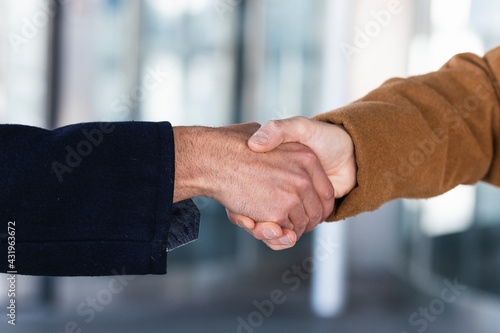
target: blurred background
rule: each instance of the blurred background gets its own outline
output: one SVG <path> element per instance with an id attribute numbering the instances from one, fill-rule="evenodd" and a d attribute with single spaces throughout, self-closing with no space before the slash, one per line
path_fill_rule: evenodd
<path id="1" fill-rule="evenodd" d="M 500 44 L 500 2 L 491 0 L 80 0 L 0 0 L 0 122 L 53 128 L 76 122 L 129 120 L 170 121 L 175 125 L 220 126 L 238 122 L 259 122 L 298 115 L 310 116 L 345 105 L 369 92 L 390 77 L 414 75 L 434 71 L 459 51 L 481 54 Z M 500 190 L 483 184 L 473 187 L 460 187 L 440 197 L 424 201 L 399 200 L 387 204 L 377 211 L 325 226 L 303 237 L 294 249 L 276 253 L 229 223 L 222 206 L 205 198 L 195 198 L 203 216 L 199 240 L 169 253 L 167 276 L 76 278 L 51 278 L 18 276 L 16 327 L 7 324 L 7 275 L 0 278 L 1 332 L 407 332 L 500 333 Z M 123 285 L 119 292 L 110 292 L 110 282 Z"/>

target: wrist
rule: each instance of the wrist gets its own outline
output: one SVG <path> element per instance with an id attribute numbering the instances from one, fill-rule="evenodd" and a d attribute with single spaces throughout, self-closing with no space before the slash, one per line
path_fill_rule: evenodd
<path id="1" fill-rule="evenodd" d="M 174 202 L 176 202 L 198 196 L 206 196 L 209 186 L 206 180 L 206 170 L 204 170 L 207 162 L 206 147 L 210 139 L 211 129 L 206 127 L 194 126 L 179 126 L 173 128 L 175 147 L 175 163 Z"/>
<path id="2" fill-rule="evenodd" d="M 202 196 L 219 201 L 221 193 L 223 193 L 226 187 L 230 185 L 229 174 L 235 171 L 237 163 L 228 164 L 231 160 L 233 163 L 235 157 L 240 149 L 246 149 L 246 141 L 248 137 L 243 134 L 232 131 L 228 127 L 214 128 L 195 126 L 188 126 L 184 127 L 174 127 L 175 153 L 175 169 L 174 202 L 198 196 Z"/>
<path id="3" fill-rule="evenodd" d="M 222 202 L 229 189 L 234 186 L 235 178 L 245 167 L 245 162 L 253 152 L 248 148 L 246 143 L 248 139 L 261 125 L 254 123 L 239 125 L 234 125 L 217 128 L 213 128 L 197 126 L 183 127 L 174 127 L 175 153 L 175 171 L 174 202 L 197 196 L 203 196 Z"/>

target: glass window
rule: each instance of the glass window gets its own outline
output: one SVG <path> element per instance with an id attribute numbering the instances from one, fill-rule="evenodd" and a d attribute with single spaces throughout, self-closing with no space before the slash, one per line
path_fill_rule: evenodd
<path id="1" fill-rule="evenodd" d="M 161 74 L 161 79 L 153 89 L 148 90 L 140 104 L 139 118 L 143 120 L 169 120 L 175 125 L 190 125 L 219 126 L 239 121 L 257 121 L 261 123 L 270 119 L 283 118 L 299 114 L 310 115 L 316 113 L 321 69 L 321 47 L 322 1 L 313 2 L 304 0 L 244 2 L 218 7 L 216 1 L 196 0 L 177 2 L 167 2 L 160 0 L 146 0 L 143 5 L 141 43 L 141 73 L 146 74 L 155 71 Z M 244 234 L 237 242 L 232 241 L 210 244 L 210 234 L 232 240 L 239 231 L 227 227 L 228 221 L 222 206 L 207 199 L 198 198 L 196 202 L 201 203 L 202 219 L 201 232 L 204 236 L 195 243 L 176 252 L 170 259 L 186 262 L 186 258 L 228 257 L 234 254 L 235 246 L 237 250 L 246 253 L 255 252 L 259 245 Z M 307 250 L 307 238 L 298 247 Z"/>
<path id="2" fill-rule="evenodd" d="M 40 126 L 44 126 L 46 122 L 47 95 L 48 91 L 47 86 L 48 79 L 47 66 L 48 42 L 50 27 L 50 15 L 47 10 L 39 1 L 33 0 L 24 1 L 0 1 L 0 29 L 3 30 L 2 46 L 0 54 L 0 116 L 3 123 L 19 123 Z"/>
<path id="3" fill-rule="evenodd" d="M 169 120 L 175 125 L 187 125 L 194 124 L 208 126 L 219 126 L 232 123 L 233 111 L 233 95 L 235 91 L 235 50 L 234 45 L 236 29 L 236 15 L 219 16 L 212 2 L 207 0 L 175 1 L 149 0 L 145 2 L 143 16 L 141 73 L 157 72 L 159 83 L 148 92 L 141 104 L 140 118 L 146 120 Z"/>
<path id="4" fill-rule="evenodd" d="M 137 110 L 143 94 L 141 83 L 139 67 L 139 48 L 141 1 L 78 1 L 69 1 L 63 6 L 62 33 L 61 89 L 60 96 L 61 112 L 58 121 L 59 125 L 88 121 L 109 120 L 115 121 L 137 119 Z"/>
<path id="5" fill-rule="evenodd" d="M 268 1 L 258 2 L 262 6 L 250 5 L 248 15 L 247 59 L 245 75 L 244 100 L 245 120 L 264 122 L 271 119 L 277 119 L 300 115 L 310 116 L 318 113 L 319 89 L 321 78 L 322 30 L 323 18 L 322 11 L 324 7 L 324 1 L 312 1 L 293 0 L 289 1 Z"/>

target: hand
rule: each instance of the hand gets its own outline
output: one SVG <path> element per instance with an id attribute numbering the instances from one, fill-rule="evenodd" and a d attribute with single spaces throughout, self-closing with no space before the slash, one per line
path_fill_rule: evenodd
<path id="1" fill-rule="evenodd" d="M 335 197 L 338 198 L 342 197 L 349 193 L 356 185 L 356 179 L 357 169 L 354 152 L 354 145 L 350 136 L 344 128 L 340 126 L 312 120 L 302 117 L 294 117 L 289 119 L 269 121 L 265 123 L 248 141 L 248 145 L 254 152 L 267 152 L 279 146 L 280 144 L 290 142 L 297 142 L 305 145 L 311 148 L 319 158 L 324 169 L 335 190 Z M 262 227 L 258 224 L 254 224 L 245 217 L 240 215 L 229 212 L 231 220 L 245 221 L 247 226 L 245 229 L 258 238 L 262 233 Z M 275 250 L 277 246 L 277 241 L 265 240 L 265 243 Z M 277 226 L 274 226 L 274 231 L 280 235 L 276 230 Z M 265 227 L 269 228 L 269 224 Z"/>
<path id="2" fill-rule="evenodd" d="M 340 198 L 348 194 L 356 185 L 357 168 L 354 151 L 354 145 L 352 139 L 346 130 L 341 126 L 313 120 L 300 116 L 287 119 L 268 121 L 249 139 L 248 145 L 254 152 L 266 152 L 273 149 L 282 143 L 293 142 L 297 142 L 307 146 L 313 150 L 320 160 L 323 167 L 335 190 L 335 197 Z"/>
<path id="3" fill-rule="evenodd" d="M 274 222 L 295 232 L 298 238 L 306 228 L 312 228 L 329 215 L 334 205 L 334 192 L 331 183 L 325 174 L 320 162 L 311 149 L 296 143 L 284 144 L 265 154 L 253 152 L 247 146 L 248 139 L 258 128 L 259 124 L 241 124 L 216 129 L 199 127 L 174 127 L 176 173 L 174 191 L 174 202 L 200 195 L 212 198 L 224 205 L 230 211 L 250 218 L 255 221 Z"/>

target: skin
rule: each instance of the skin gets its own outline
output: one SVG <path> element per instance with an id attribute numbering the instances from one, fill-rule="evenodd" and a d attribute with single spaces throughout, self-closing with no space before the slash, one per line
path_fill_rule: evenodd
<path id="1" fill-rule="evenodd" d="M 248 141 L 248 147 L 256 152 L 263 153 L 272 151 L 282 144 L 293 142 L 301 143 L 311 148 L 319 158 L 328 178 L 335 189 L 335 198 L 340 198 L 348 194 L 356 185 L 356 179 L 357 169 L 354 151 L 354 144 L 348 132 L 341 126 L 315 121 L 300 116 L 287 119 L 270 121 L 264 124 Z M 285 236 L 295 240 L 293 244 L 300 238 L 299 234 L 293 236 L 292 231 L 284 229 L 280 226 L 269 222 L 257 223 L 249 217 L 228 210 L 228 216 L 232 222 L 242 226 L 256 238 L 264 241 L 271 249 L 278 250 L 288 248 L 294 245 L 284 245 L 281 239 Z M 278 236 L 274 238 L 264 237 L 270 233 L 264 231 L 270 229 Z M 305 231 L 313 230 L 312 224 Z"/>
<path id="2" fill-rule="evenodd" d="M 304 231 L 311 230 L 331 213 L 335 201 L 333 186 L 324 171 L 321 162 L 311 149 L 299 143 L 285 143 L 265 153 L 252 151 L 247 144 L 249 138 L 259 128 L 259 124 L 252 123 L 217 128 L 195 127 L 174 127 L 176 175 L 174 189 L 174 202 L 197 196 L 203 196 L 214 199 L 226 207 L 229 213 L 248 218 L 230 218 L 233 223 L 243 225 L 250 220 L 264 223 L 261 231 L 252 234 L 259 239 L 268 240 L 270 235 L 284 248 L 294 244 Z M 272 228 L 265 228 L 266 224 Z"/>

